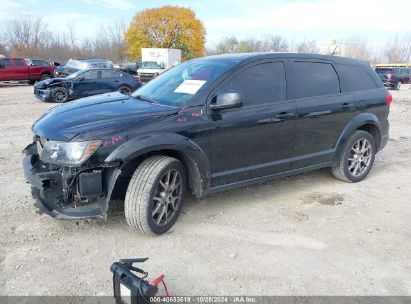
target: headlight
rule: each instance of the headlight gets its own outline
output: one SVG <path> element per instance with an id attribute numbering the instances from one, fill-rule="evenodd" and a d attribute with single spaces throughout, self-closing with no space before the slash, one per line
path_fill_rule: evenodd
<path id="1" fill-rule="evenodd" d="M 82 163 L 86 160 L 99 148 L 101 144 L 101 140 L 94 140 L 96 141 L 73 142 L 67 142 L 47 141 L 40 152 L 40 158 L 43 162 L 64 165 L 78 165 Z"/>

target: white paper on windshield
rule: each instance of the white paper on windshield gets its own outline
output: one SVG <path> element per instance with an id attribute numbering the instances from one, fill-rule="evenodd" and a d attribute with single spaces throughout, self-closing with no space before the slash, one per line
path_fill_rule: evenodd
<path id="1" fill-rule="evenodd" d="M 177 87 L 174 91 L 176 93 L 183 93 L 195 95 L 194 94 L 207 82 L 203 80 L 185 80 L 184 82 Z"/>

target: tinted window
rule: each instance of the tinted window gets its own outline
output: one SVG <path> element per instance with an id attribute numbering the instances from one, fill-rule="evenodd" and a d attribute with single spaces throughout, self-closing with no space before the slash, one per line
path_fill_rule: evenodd
<path id="1" fill-rule="evenodd" d="M 215 82 L 215 80 L 234 65 L 235 61 L 217 60 L 209 60 L 201 58 L 188 61 L 172 68 L 161 74 L 154 80 L 149 82 L 133 93 L 132 96 L 136 97 L 139 95 L 149 98 L 160 104 L 180 107 L 184 106 L 190 102 L 198 92 L 202 92 Z M 195 85 L 194 90 L 190 90 L 189 87 Z"/>
<path id="2" fill-rule="evenodd" d="M 293 62 L 294 76 L 294 86 L 293 90 L 294 94 L 294 98 L 300 98 L 336 94 L 340 92 L 339 78 L 332 65 L 327 63 L 305 62 Z"/>
<path id="3" fill-rule="evenodd" d="M 349 92 L 367 90 L 374 89 L 378 87 L 372 78 L 365 70 L 361 68 L 356 66 L 344 65 L 339 65 L 342 77 L 345 79 L 349 86 Z"/>
<path id="4" fill-rule="evenodd" d="M 265 63 L 250 67 L 244 70 L 232 77 L 228 84 L 225 85 L 223 90 L 233 90 L 240 91 L 242 94 L 244 99 L 243 101 L 245 106 L 250 105 L 254 105 L 278 101 L 282 101 L 286 99 L 286 83 L 284 65 L 280 62 L 275 63 Z"/>
<path id="5" fill-rule="evenodd" d="M 117 78 L 121 76 L 121 73 L 117 71 L 111 70 L 103 70 L 102 73 L 102 78 Z"/>
<path id="6" fill-rule="evenodd" d="M 22 59 L 14 59 L 15 66 L 25 66 L 25 65 Z"/>
<path id="7" fill-rule="evenodd" d="M 4 59 L 0 60 L 0 67 L 3 68 L 7 68 L 11 66 L 11 60 L 9 59 Z"/>
<path id="8" fill-rule="evenodd" d="M 41 60 L 32 60 L 33 64 L 36 66 L 49 66 L 50 64 L 48 62 Z"/>
<path id="9" fill-rule="evenodd" d="M 89 71 L 82 74 L 81 77 L 82 77 L 86 80 L 92 80 L 97 79 L 101 77 L 101 71 L 95 70 L 91 70 L 93 71 Z M 99 75 L 100 73 L 100 77 L 98 77 Z"/>

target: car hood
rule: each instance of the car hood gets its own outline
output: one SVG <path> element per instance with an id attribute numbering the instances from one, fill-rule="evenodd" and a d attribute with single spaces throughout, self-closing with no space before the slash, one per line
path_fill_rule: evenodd
<path id="1" fill-rule="evenodd" d="M 98 95 L 69 102 L 51 109 L 38 119 L 33 125 L 32 129 L 35 134 L 50 140 L 63 141 L 68 141 L 79 134 L 106 128 L 110 128 L 126 124 L 138 124 L 146 120 L 153 119 L 174 114 L 178 112 L 179 108 L 170 107 L 141 101 L 133 97 L 114 92 L 115 93 L 104 94 Z"/>
<path id="2" fill-rule="evenodd" d="M 50 85 L 57 83 L 65 82 L 69 81 L 69 79 L 63 78 L 51 78 L 42 81 L 36 82 L 37 83 L 33 86 L 36 88 L 45 88 L 49 86 Z"/>

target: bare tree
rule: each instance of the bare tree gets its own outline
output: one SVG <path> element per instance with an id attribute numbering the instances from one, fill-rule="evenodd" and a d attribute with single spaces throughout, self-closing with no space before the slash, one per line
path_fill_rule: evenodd
<path id="1" fill-rule="evenodd" d="M 123 62 L 126 58 L 124 35 L 126 30 L 127 26 L 123 18 L 111 24 L 107 25 L 102 24 L 93 42 L 94 54 L 99 57 L 109 58 L 116 62 Z"/>
<path id="2" fill-rule="evenodd" d="M 68 37 L 70 44 L 71 56 L 75 58 L 76 56 L 76 41 L 75 24 L 72 22 L 67 22 L 67 31 Z"/>
<path id="3" fill-rule="evenodd" d="M 392 63 L 409 63 L 411 60 L 411 32 L 403 36 L 396 36 L 388 40 L 384 48 L 384 56 L 386 61 Z"/>
<path id="4" fill-rule="evenodd" d="M 298 53 L 319 53 L 319 51 L 320 51 L 318 46 L 316 40 L 308 40 L 310 41 L 302 40 L 304 41 L 297 42 L 294 47 L 295 49 L 294 51 Z"/>
<path id="5" fill-rule="evenodd" d="M 371 52 L 368 46 L 368 41 L 367 39 L 360 35 L 356 35 L 349 38 L 345 40 L 346 41 L 342 44 L 343 48 L 342 55 L 344 56 L 353 58 L 363 60 L 369 61 L 371 58 Z"/>
<path id="6" fill-rule="evenodd" d="M 6 25 L 4 36 L 6 42 L 9 46 L 11 54 L 22 56 L 37 56 L 40 52 L 41 47 L 46 43 L 49 32 L 47 28 L 47 24 L 43 21 L 42 17 L 32 15 L 27 11 L 18 11 L 16 17 Z"/>
<path id="7" fill-rule="evenodd" d="M 234 36 L 225 37 L 221 39 L 218 43 L 207 49 L 207 54 L 217 54 L 245 52 L 269 52 L 288 51 L 288 44 L 286 40 L 282 37 L 278 35 L 275 36 L 271 35 L 263 35 L 260 39 L 253 36 L 240 40 L 239 40 Z"/>

